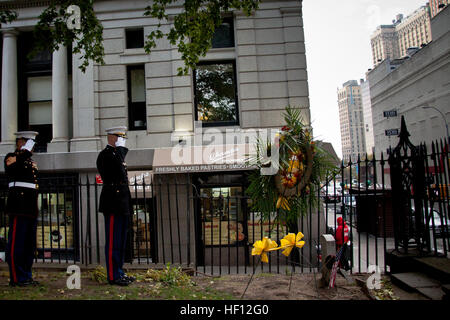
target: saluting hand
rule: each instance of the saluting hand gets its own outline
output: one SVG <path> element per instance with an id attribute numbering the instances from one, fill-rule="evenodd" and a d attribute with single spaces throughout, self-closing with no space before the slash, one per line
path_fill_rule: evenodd
<path id="1" fill-rule="evenodd" d="M 125 147 L 125 144 L 126 140 L 122 137 L 118 137 L 118 138 L 115 144 L 117 148 L 118 147 Z"/>
<path id="2" fill-rule="evenodd" d="M 25 149 L 29 151 L 30 152 L 32 151 L 35 144 L 35 141 L 31 139 L 28 139 L 25 145 L 21 148 L 22 150 Z"/>

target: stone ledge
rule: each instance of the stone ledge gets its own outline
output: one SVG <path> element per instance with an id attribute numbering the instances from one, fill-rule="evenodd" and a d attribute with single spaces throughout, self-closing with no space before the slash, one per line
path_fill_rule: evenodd
<path id="1" fill-rule="evenodd" d="M 65 153 L 35 153 L 32 158 L 37 162 L 39 170 L 43 172 L 50 172 L 54 171 L 58 172 L 69 171 L 74 171 L 78 172 L 83 171 L 97 171 L 96 162 L 99 152 L 95 151 L 86 151 L 88 152 Z M 150 169 L 152 166 L 154 153 L 154 149 L 143 149 L 139 150 L 130 150 L 126 159 L 128 169 Z M 0 173 L 4 173 L 4 167 L 0 165 Z M 0 158 L 0 162 L 3 163 L 4 159 L 4 154 Z"/>

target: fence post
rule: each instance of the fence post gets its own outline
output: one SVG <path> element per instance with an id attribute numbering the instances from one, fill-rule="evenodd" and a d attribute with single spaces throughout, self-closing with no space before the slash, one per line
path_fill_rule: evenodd
<path id="1" fill-rule="evenodd" d="M 87 204 L 86 231 L 86 240 L 85 244 L 86 256 L 86 260 L 85 262 L 86 266 L 90 263 L 92 262 L 91 251 L 91 223 L 90 196 L 90 184 L 89 177 L 90 176 L 86 175 L 86 189 L 87 199 L 86 206 Z"/>

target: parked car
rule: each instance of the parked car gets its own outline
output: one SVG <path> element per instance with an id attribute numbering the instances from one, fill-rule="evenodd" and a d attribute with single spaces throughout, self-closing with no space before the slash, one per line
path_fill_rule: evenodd
<path id="1" fill-rule="evenodd" d="M 445 216 L 442 217 L 442 222 L 444 222 L 444 225 L 441 224 L 441 213 L 434 209 L 428 208 L 428 213 L 432 212 L 432 216 L 428 221 L 428 227 L 432 233 L 434 228 L 434 236 L 437 238 L 443 238 L 444 236 L 449 239 L 450 233 L 450 221 L 449 219 L 445 219 Z M 424 224 L 427 225 L 426 217 L 424 217 Z M 413 215 L 414 218 L 414 207 L 412 207 Z"/>
<path id="2" fill-rule="evenodd" d="M 344 194 L 342 198 L 342 203 L 347 207 L 351 207 L 356 208 L 356 200 L 355 196 L 348 194 Z"/>
<path id="3" fill-rule="evenodd" d="M 433 213 L 432 220 L 430 218 L 429 225 L 430 230 L 433 230 L 433 225 L 434 227 L 434 235 L 436 238 L 440 238 L 444 237 L 448 238 L 450 234 L 449 232 L 450 220 L 445 221 L 445 217 L 442 217 L 442 221 L 444 222 L 444 225 L 441 224 L 441 216 L 439 212 L 433 209 Z"/>
<path id="4" fill-rule="evenodd" d="M 336 203 L 341 202 L 341 192 L 338 187 L 334 188 L 334 185 L 329 185 L 327 186 L 329 187 L 325 186 L 321 189 L 321 193 L 324 201 L 326 203 Z"/>
<path id="5" fill-rule="evenodd" d="M 341 195 L 334 193 L 336 194 L 328 194 L 324 196 L 324 202 L 327 203 L 339 203 L 341 200 Z"/>

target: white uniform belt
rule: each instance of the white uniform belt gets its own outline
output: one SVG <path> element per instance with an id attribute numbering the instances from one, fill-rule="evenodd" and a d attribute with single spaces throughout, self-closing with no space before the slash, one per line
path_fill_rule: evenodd
<path id="1" fill-rule="evenodd" d="M 37 184 L 24 182 L 10 182 L 8 186 L 11 188 L 12 187 L 22 187 L 26 188 L 37 189 Z"/>

